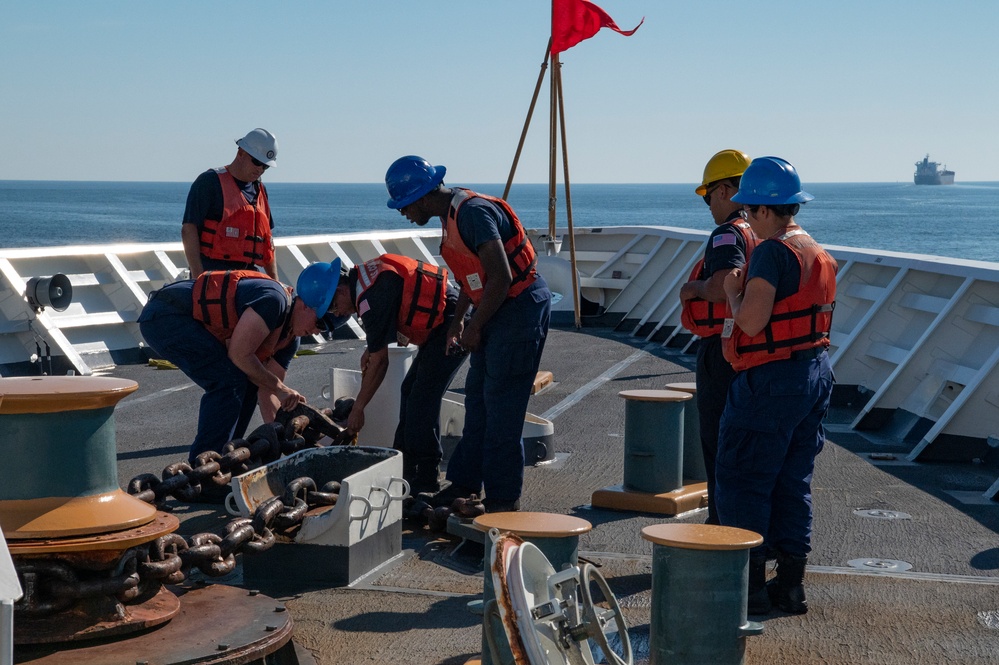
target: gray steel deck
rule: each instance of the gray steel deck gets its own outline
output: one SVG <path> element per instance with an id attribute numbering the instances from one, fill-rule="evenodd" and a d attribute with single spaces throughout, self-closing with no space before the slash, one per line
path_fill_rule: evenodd
<path id="1" fill-rule="evenodd" d="M 991 466 L 908 462 L 905 456 L 911 446 L 868 439 L 848 428 L 856 413 L 831 413 L 828 445 L 818 459 L 814 482 L 815 520 L 814 548 L 806 578 L 811 612 L 802 616 L 773 615 L 765 620 L 764 634 L 747 639 L 747 663 L 995 663 L 999 654 L 999 505 L 981 497 L 996 476 Z M 580 555 L 601 565 L 627 616 L 638 662 L 648 662 L 651 544 L 640 538 L 641 527 L 663 521 L 702 522 L 704 510 L 672 518 L 589 508 L 592 491 L 621 482 L 623 466 L 624 401 L 616 395 L 624 389 L 661 388 L 670 382 L 693 381 L 692 358 L 623 334 L 553 329 L 541 368 L 554 372 L 555 384 L 531 399 L 530 411 L 554 420 L 558 461 L 547 466 L 526 469 L 523 509 L 571 514 L 590 520 L 595 529 L 581 538 Z M 463 663 L 480 652 L 481 621 L 464 607 L 481 592 L 482 578 L 473 547 L 453 553 L 457 540 L 408 526 L 403 535 L 403 555 L 350 588 L 326 589 L 290 596 L 275 588 L 264 591 L 285 600 L 295 620 L 295 641 L 311 651 L 319 664 L 368 663 Z M 123 486 L 134 476 L 183 459 L 194 430 L 200 391 L 179 372 L 134 365 L 117 367 L 113 375 L 136 380 L 140 389 L 116 407 L 119 474 Z M 363 346 L 359 340 L 331 342 L 292 362 L 288 382 L 315 404 L 324 405 L 319 392 L 333 366 L 355 369 Z M 223 525 L 229 516 L 211 506 L 174 504 L 184 533 Z M 847 565 L 856 559 L 908 562 L 912 570 L 900 573 L 869 572 Z M 870 510 L 906 512 L 910 519 L 865 518 L 854 511 Z M 898 452 L 895 460 L 871 460 L 871 451 L 886 457 Z M 451 388 L 461 390 L 463 372 Z M 226 581 L 239 584 L 238 572 Z"/>

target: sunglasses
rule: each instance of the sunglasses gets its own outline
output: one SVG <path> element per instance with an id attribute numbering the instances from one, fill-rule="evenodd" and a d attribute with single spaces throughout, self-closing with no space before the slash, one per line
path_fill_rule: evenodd
<path id="1" fill-rule="evenodd" d="M 257 167 L 261 167 L 266 171 L 269 167 L 270 166 L 262 162 L 251 156 L 251 161 L 253 165 Z"/>
<path id="2" fill-rule="evenodd" d="M 750 214 L 755 215 L 761 206 L 762 205 L 753 205 L 751 206 L 744 206 L 743 209 Z"/>
<path id="3" fill-rule="evenodd" d="M 706 194 L 702 196 L 705 203 L 709 206 L 711 205 L 711 197 L 713 193 L 723 185 L 720 184 L 708 190 L 707 190 Z"/>

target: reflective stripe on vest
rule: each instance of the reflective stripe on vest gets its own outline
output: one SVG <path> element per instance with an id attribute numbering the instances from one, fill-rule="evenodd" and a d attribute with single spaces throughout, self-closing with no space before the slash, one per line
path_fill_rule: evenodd
<path id="1" fill-rule="evenodd" d="M 457 216 L 462 205 L 471 198 L 478 197 L 493 202 L 506 214 L 514 231 L 513 236 L 503 245 L 511 271 L 512 279 L 507 298 L 515 298 L 537 279 L 536 265 L 538 257 L 517 216 L 507 202 L 498 198 L 481 194 L 462 188 L 455 188 L 445 223 L 441 246 L 441 255 L 464 292 L 473 304 L 478 305 L 481 301 L 486 279 L 484 270 L 478 256 L 466 246 L 458 231 Z"/>
<path id="2" fill-rule="evenodd" d="M 255 204 L 250 204 L 230 173 L 224 167 L 215 170 L 221 184 L 223 197 L 223 212 L 221 220 L 205 220 L 200 235 L 201 253 L 208 258 L 252 264 L 265 267 L 273 261 L 274 255 L 271 233 L 268 200 L 265 187 L 260 183 Z"/>
<path id="3" fill-rule="evenodd" d="M 727 300 L 720 302 L 709 301 L 699 298 L 694 298 L 682 302 L 681 321 L 684 328 L 701 338 L 722 333 L 725 320 L 731 316 Z M 742 221 L 729 224 L 742 237 L 745 247 L 745 256 L 747 264 L 752 253 L 759 241 L 752 231 L 748 222 Z M 698 281 L 706 278 L 703 273 L 704 267 L 703 256 L 694 267 L 687 281 Z"/>
<path id="4" fill-rule="evenodd" d="M 236 292 L 238 283 L 244 279 L 263 279 L 275 281 L 267 275 L 253 270 L 236 270 L 232 271 L 205 271 L 196 280 L 192 291 L 193 301 L 192 315 L 194 319 L 202 323 L 208 331 L 222 343 L 231 338 L 239 319 L 236 304 Z M 287 345 L 292 337 L 287 334 L 291 327 L 292 313 L 289 308 L 283 328 L 271 332 L 257 350 L 256 355 L 262 362 L 273 355 L 275 351 Z"/>
<path id="5" fill-rule="evenodd" d="M 443 314 L 446 304 L 447 272 L 444 268 L 399 255 L 385 254 L 377 258 L 358 265 L 357 270 L 359 291 L 355 300 L 355 309 L 363 296 L 364 292 L 374 284 L 380 274 L 387 271 L 399 275 L 403 280 L 403 292 L 397 319 L 397 331 L 410 342 L 420 347 L 426 342 L 432 330 L 443 322 Z"/>
<path id="6" fill-rule="evenodd" d="M 790 359 L 792 352 L 828 346 L 833 310 L 835 306 L 837 262 L 802 229 L 795 229 L 773 240 L 783 244 L 793 252 L 800 266 L 801 276 L 797 292 L 774 304 L 771 316 L 765 328 L 751 338 L 734 325 L 730 336 L 723 335 L 723 354 L 735 370 L 742 370 L 777 360 Z"/>

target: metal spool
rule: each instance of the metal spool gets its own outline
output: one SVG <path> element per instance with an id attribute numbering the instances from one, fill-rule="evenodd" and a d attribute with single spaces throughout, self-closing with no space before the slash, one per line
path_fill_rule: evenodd
<path id="1" fill-rule="evenodd" d="M 0 422 L 4 435 L 0 440 L 0 456 L 4 461 L 4 482 L 0 484 L 0 525 L 9 541 L 43 538 L 60 538 L 132 528 L 151 522 L 156 512 L 154 507 L 130 496 L 119 488 L 117 477 L 114 405 L 139 387 L 134 381 L 111 378 L 65 376 L 7 378 L 0 380 Z"/>
<path id="2" fill-rule="evenodd" d="M 491 652 L 496 652 L 496 636 L 500 627 L 508 640 L 515 664 L 520 665 L 590 665 L 596 662 L 594 647 L 613 665 L 630 665 L 634 662 L 626 623 L 617 601 L 600 572 L 593 565 L 569 566 L 557 573 L 540 549 L 514 535 L 493 533 L 494 542 L 491 551 L 491 572 L 494 586 L 501 591 L 484 611 L 485 631 Z M 594 602 L 594 586 L 602 594 L 604 603 L 600 606 Z"/>
<path id="3" fill-rule="evenodd" d="M 474 519 L 475 527 L 491 534 L 493 529 L 498 532 L 514 534 L 539 549 L 549 564 L 556 568 L 577 567 L 579 536 L 590 531 L 593 526 L 587 521 L 573 516 L 525 511 L 505 513 L 487 513 Z M 482 665 L 493 665 L 509 662 L 510 656 L 509 646 L 501 639 L 496 646 L 500 657 L 494 659 L 487 643 L 489 638 L 484 630 Z M 490 569 L 491 562 L 487 556 L 484 560 L 484 583 L 482 609 L 497 596 Z"/>
<path id="4" fill-rule="evenodd" d="M 135 382 L 107 377 L 55 377 L 9 378 L 0 380 L 0 423 L 5 435 L 0 440 L 0 455 L 5 462 L 4 482 L 0 484 L 0 521 L 25 595 L 16 606 L 15 644 L 34 644 L 82 640 L 139 630 L 164 623 L 180 610 L 179 600 L 159 583 L 136 584 L 137 548 L 177 529 L 180 521 L 123 492 L 118 485 L 113 406 L 138 388 Z"/>

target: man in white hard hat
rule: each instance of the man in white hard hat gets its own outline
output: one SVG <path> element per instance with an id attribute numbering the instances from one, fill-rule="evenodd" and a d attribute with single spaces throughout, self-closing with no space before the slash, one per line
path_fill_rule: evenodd
<path id="1" fill-rule="evenodd" d="M 265 188 L 261 180 L 264 171 L 276 164 L 278 145 L 275 136 L 265 129 L 257 128 L 236 141 L 238 148 L 235 158 L 228 166 L 210 169 L 199 176 L 189 191 L 182 227 L 182 240 L 192 279 L 207 270 L 222 270 L 261 269 L 274 279 L 278 278 L 272 238 L 273 222 Z"/>

